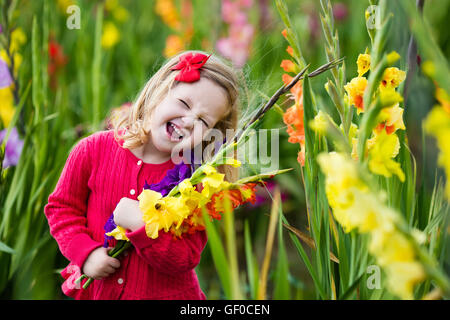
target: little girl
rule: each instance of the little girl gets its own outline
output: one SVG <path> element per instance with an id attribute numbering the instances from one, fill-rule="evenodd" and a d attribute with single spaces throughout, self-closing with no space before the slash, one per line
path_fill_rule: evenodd
<path id="1" fill-rule="evenodd" d="M 65 280 L 62 287 L 64 293 L 76 299 L 205 299 L 194 270 L 198 264 L 207 240 L 205 231 L 198 231 L 191 235 L 183 235 L 182 239 L 174 240 L 171 234 L 160 231 L 157 239 L 147 237 L 137 199 L 145 184 L 157 183 L 164 177 L 167 171 L 175 166 L 170 155 L 176 146 L 193 147 L 199 143 L 192 138 L 199 135 L 203 138 L 210 128 L 219 129 L 225 135 L 226 129 L 236 129 L 238 109 L 238 83 L 234 69 L 215 56 L 208 56 L 198 51 L 189 51 L 173 57 L 149 80 L 128 112 L 113 124 L 114 129 L 97 132 L 81 140 L 70 153 L 59 180 L 44 209 L 52 236 L 56 239 L 62 254 L 71 262 L 61 273 Z M 118 259 L 107 256 L 108 249 L 103 247 L 104 224 L 114 212 L 114 222 L 127 230 L 126 235 L 133 245 Z M 86 289 L 82 289 L 80 284 L 74 281 L 83 273 L 96 280 Z M 233 173 L 219 167 L 228 180 L 235 180 Z"/>

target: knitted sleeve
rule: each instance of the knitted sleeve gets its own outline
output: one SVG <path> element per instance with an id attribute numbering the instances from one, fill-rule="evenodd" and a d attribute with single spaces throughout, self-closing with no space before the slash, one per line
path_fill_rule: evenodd
<path id="1" fill-rule="evenodd" d="M 200 263 L 201 254 L 207 242 L 206 231 L 198 231 L 193 234 L 187 234 L 181 239 L 174 240 L 170 233 L 160 232 L 158 238 L 152 239 L 147 236 L 145 231 L 145 227 L 141 227 L 140 229 L 126 233 L 127 236 L 135 248 L 139 256 L 142 258 L 156 270 L 162 273 L 173 274 L 184 272 L 194 269 Z"/>
<path id="2" fill-rule="evenodd" d="M 72 150 L 69 155 L 53 193 L 50 194 L 47 205 L 44 208 L 44 213 L 48 220 L 51 235 L 55 238 L 62 254 L 70 261 L 75 263 L 81 268 L 85 260 L 92 250 L 103 244 L 93 240 L 87 226 L 87 220 L 86 216 L 89 191 L 88 182 L 92 169 L 91 156 L 92 148 L 90 148 L 91 141 L 90 136 L 79 141 Z"/>

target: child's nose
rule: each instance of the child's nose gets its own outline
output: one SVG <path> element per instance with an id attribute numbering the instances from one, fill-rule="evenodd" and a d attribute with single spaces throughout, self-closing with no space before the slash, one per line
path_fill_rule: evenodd
<path id="1" fill-rule="evenodd" d="M 188 129 L 192 129 L 194 125 L 195 121 L 195 118 L 190 116 L 186 116 L 182 118 L 183 124 L 184 127 Z"/>

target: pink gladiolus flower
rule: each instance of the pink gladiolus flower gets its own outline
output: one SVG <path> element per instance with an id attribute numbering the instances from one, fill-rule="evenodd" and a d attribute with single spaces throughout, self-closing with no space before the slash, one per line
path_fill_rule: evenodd
<path id="1" fill-rule="evenodd" d="M 6 168 L 10 166 L 16 166 L 18 163 L 23 147 L 24 142 L 20 138 L 17 130 L 14 126 L 6 143 L 5 152 L 5 157 L 3 161 L 3 168 Z M 5 130 L 0 131 L 0 144 L 2 143 L 6 135 L 7 129 L 3 129 Z"/>
<path id="2" fill-rule="evenodd" d="M 8 67 L 7 63 L 1 59 L 0 60 L 0 89 L 3 88 L 10 86 L 12 84 L 12 80 Z"/>
<path id="3" fill-rule="evenodd" d="M 224 56 L 232 61 L 235 66 L 239 68 L 243 66 L 247 60 L 249 54 L 251 41 L 254 33 L 254 29 L 252 25 L 248 23 L 247 13 L 241 9 L 250 7 L 253 1 L 249 0 L 238 0 L 234 1 L 228 0 L 223 0 L 222 5 L 222 17 L 224 21 L 229 24 L 229 35 L 218 40 L 216 46 L 218 51 Z"/>
<path id="4" fill-rule="evenodd" d="M 348 11 L 347 6 L 343 3 L 339 2 L 333 5 L 333 15 L 336 21 L 342 21 L 346 19 L 348 15 Z"/>

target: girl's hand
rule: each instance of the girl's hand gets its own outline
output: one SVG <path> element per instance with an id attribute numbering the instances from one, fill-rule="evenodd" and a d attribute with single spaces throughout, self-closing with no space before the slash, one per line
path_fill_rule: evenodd
<path id="1" fill-rule="evenodd" d="M 139 207 L 139 201 L 124 197 L 119 201 L 119 202 L 114 211 L 114 220 L 115 224 L 131 231 L 135 231 L 145 225 L 142 218 L 143 215 Z"/>
<path id="2" fill-rule="evenodd" d="M 84 263 L 82 268 L 82 272 L 89 277 L 98 280 L 106 277 L 115 272 L 120 266 L 120 262 L 118 259 L 110 257 L 108 254 L 108 249 L 106 248 L 100 247 L 95 249 L 90 253 L 88 257 Z"/>

